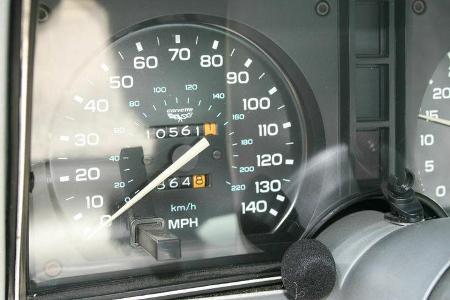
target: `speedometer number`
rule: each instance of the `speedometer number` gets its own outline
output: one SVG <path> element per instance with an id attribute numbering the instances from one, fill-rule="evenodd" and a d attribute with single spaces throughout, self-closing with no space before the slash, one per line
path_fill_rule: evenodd
<path id="1" fill-rule="evenodd" d="M 266 110 L 270 108 L 270 98 L 266 97 L 261 97 L 263 98 L 251 98 L 247 99 L 245 98 L 241 101 L 243 101 L 243 107 L 244 111 L 250 110 L 251 111 L 255 111 L 259 109 L 264 110 Z"/>
<path id="2" fill-rule="evenodd" d="M 172 56 L 170 60 L 173 61 L 177 60 L 177 59 L 181 61 L 187 61 L 190 59 L 191 55 L 190 49 L 188 48 L 171 48 L 167 50 L 170 52 L 171 52 Z"/>
<path id="3" fill-rule="evenodd" d="M 158 67 L 158 58 L 155 56 L 148 56 L 146 57 L 138 56 L 133 59 L 134 64 L 133 64 L 135 69 L 140 70 L 147 68 L 150 69 L 154 69 Z"/>
<path id="4" fill-rule="evenodd" d="M 244 215 L 250 213 L 250 214 L 265 213 L 267 210 L 268 206 L 267 201 L 263 200 L 258 200 L 260 201 L 251 201 L 248 203 L 243 203 L 241 204 L 242 208 L 242 214 Z"/>

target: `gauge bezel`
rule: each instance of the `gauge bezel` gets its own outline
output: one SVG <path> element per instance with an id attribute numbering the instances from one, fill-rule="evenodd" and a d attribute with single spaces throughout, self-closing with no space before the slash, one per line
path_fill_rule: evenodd
<path id="1" fill-rule="evenodd" d="M 279 47 L 272 41 L 264 35 L 249 27 L 240 23 L 218 17 L 203 15 L 183 14 L 181 15 L 171 15 L 145 21 L 127 28 L 114 35 L 100 51 L 122 37 L 130 33 L 143 28 L 156 25 L 162 25 L 182 23 L 190 23 L 215 27 L 223 30 L 230 31 L 254 45 L 271 60 L 284 76 L 286 80 L 291 86 L 292 91 L 297 95 L 295 104 L 299 112 L 303 112 L 302 114 L 304 134 L 308 143 L 305 143 L 305 161 L 313 155 L 324 148 L 325 144 L 325 137 L 322 119 L 315 97 L 306 79 L 293 60 Z M 235 262 L 242 261 L 243 270 L 250 268 L 257 267 L 259 263 L 245 263 L 246 259 L 242 258 L 236 258 Z M 231 277 L 237 279 L 247 279 L 255 277 L 246 270 Z M 278 269 L 276 261 L 268 270 L 267 275 L 273 275 L 273 268 Z M 72 288 L 74 284 L 58 285 L 58 289 Z M 154 276 L 150 274 L 142 276 L 146 278 L 153 278 Z M 124 277 L 123 272 L 119 272 L 118 279 Z M 170 288 L 171 287 L 161 288 L 153 287 L 158 290 Z M 128 286 L 129 281 L 125 279 L 126 284 L 123 286 Z M 304 101 L 304 99 L 311 99 L 314 101 Z M 46 291 L 54 291 L 54 289 L 50 288 Z M 117 290 L 117 292 L 125 292 L 125 290 Z M 267 263 L 270 260 L 260 260 Z M 103 282 L 103 279 L 93 283 Z M 246 257 L 252 257 L 255 255 L 247 255 Z M 225 278 L 217 281 L 229 280 Z M 227 272 L 222 269 L 220 272 Z M 302 90 L 298 86 L 303 86 Z M 179 266 L 182 269 L 183 264 Z M 105 283 L 107 287 L 109 283 Z"/>

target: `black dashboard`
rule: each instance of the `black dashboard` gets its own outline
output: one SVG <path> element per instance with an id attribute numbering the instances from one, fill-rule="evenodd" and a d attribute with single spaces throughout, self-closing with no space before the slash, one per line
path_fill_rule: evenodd
<path id="1" fill-rule="evenodd" d="M 352 216 L 368 210 L 385 216 L 383 232 L 390 233 L 407 224 L 439 222 L 450 214 L 449 160 L 450 90 L 450 3 L 443 1 L 404 0 L 300 1 L 114 0 L 43 0 L 12 3 L 12 42 L 10 76 L 9 142 L 10 215 L 10 271 L 10 290 L 15 296 L 37 299 L 107 298 L 172 298 L 195 295 L 216 296 L 227 291 L 269 291 L 282 289 L 280 269 L 284 252 L 299 239 L 318 239 L 331 249 L 339 268 L 339 250 L 333 228 L 343 237 L 338 240 L 349 247 L 346 239 L 382 221 L 368 216 L 373 225 Z"/>

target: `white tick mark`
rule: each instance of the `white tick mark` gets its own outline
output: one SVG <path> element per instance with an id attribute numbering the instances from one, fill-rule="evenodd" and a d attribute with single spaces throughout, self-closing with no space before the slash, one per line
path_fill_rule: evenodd
<path id="1" fill-rule="evenodd" d="M 285 200 L 285 196 L 281 195 L 277 195 L 276 197 L 276 201 L 277 200 L 281 202 L 284 202 Z"/>
<path id="2" fill-rule="evenodd" d="M 73 100 L 79 103 L 83 103 L 84 99 L 80 96 L 79 95 L 75 95 L 73 98 Z"/>
<path id="3" fill-rule="evenodd" d="M 245 67 L 248 68 L 249 68 L 252 63 L 252 61 L 249 57 L 244 64 Z"/>
<path id="4" fill-rule="evenodd" d="M 284 129 L 292 127 L 291 126 L 291 122 L 285 122 L 287 123 L 283 123 L 282 126 Z"/>
<path id="5" fill-rule="evenodd" d="M 139 52 L 143 51 L 143 47 L 141 42 L 137 42 L 136 44 L 136 48 L 138 52 Z"/>
<path id="6" fill-rule="evenodd" d="M 277 92 L 277 88 L 276 87 L 272 87 L 268 92 L 271 96 L 272 95 Z"/>
<path id="7" fill-rule="evenodd" d="M 216 50 L 218 48 L 219 42 L 220 41 L 214 40 L 213 44 L 212 45 L 212 49 Z"/>
<path id="8" fill-rule="evenodd" d="M 108 72 L 109 71 L 109 67 L 105 64 L 103 63 L 102 65 L 101 63 L 101 67 L 103 71 Z"/>
<path id="9" fill-rule="evenodd" d="M 70 181 L 70 177 L 68 176 L 61 176 L 59 179 L 60 182 L 66 182 Z"/>

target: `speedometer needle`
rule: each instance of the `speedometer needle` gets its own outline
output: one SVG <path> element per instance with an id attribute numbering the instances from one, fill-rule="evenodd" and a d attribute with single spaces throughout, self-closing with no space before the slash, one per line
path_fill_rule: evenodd
<path id="1" fill-rule="evenodd" d="M 90 239 L 101 230 L 105 227 L 109 226 L 112 222 L 124 213 L 129 209 L 135 204 L 142 199 L 155 188 L 194 158 L 197 156 L 210 145 L 206 138 L 202 138 L 201 140 L 197 142 L 194 146 L 187 151 L 167 168 L 143 188 L 124 205 L 114 213 L 108 221 L 102 224 L 93 231 L 87 238 Z"/>
<path id="2" fill-rule="evenodd" d="M 425 115 L 419 114 L 418 117 L 424 120 L 440 124 L 447 126 L 450 126 L 450 120 L 443 119 L 438 117 L 433 117 Z"/>

